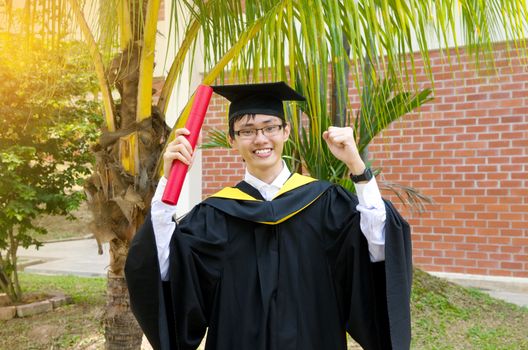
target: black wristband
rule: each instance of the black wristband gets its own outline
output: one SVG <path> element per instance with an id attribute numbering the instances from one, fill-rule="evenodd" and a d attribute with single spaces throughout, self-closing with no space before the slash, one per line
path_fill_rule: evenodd
<path id="1" fill-rule="evenodd" d="M 369 181 L 372 179 L 373 175 L 373 174 L 370 168 L 367 167 L 362 174 L 358 175 L 350 174 L 350 176 L 351 180 L 355 183 L 357 183 L 365 181 Z"/>

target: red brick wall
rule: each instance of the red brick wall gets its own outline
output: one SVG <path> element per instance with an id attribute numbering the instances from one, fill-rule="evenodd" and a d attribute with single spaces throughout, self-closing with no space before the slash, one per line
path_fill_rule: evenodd
<path id="1" fill-rule="evenodd" d="M 202 155 L 202 193 L 204 198 L 214 193 L 223 187 L 233 185 L 240 181 L 243 178 L 244 170 L 242 159 L 235 151 L 226 149 L 214 148 L 216 149 L 204 149 Z M 202 138 L 207 141 L 208 130 L 212 128 L 223 130 L 227 130 L 227 119 L 226 104 L 224 99 L 214 95 L 210 103 L 203 127 Z"/>
<path id="2" fill-rule="evenodd" d="M 470 58 L 462 50 L 460 64 L 455 63 L 451 66 L 437 51 L 430 53 L 435 84 L 435 100 L 422 107 L 421 113 L 405 116 L 403 120 L 395 123 L 370 146 L 370 156 L 374 161 L 374 166 L 384 169 L 379 179 L 415 187 L 433 198 L 435 205 L 429 205 L 424 214 L 412 213 L 399 205 L 400 209 L 413 227 L 414 263 L 425 270 L 486 275 L 528 277 L 528 67 L 513 53 L 510 63 L 504 46 L 498 45 L 495 52 L 497 74 L 477 72 Z M 237 183 L 244 173 L 240 158 L 231 151 L 215 149 L 203 152 L 203 192 L 206 197 L 223 186 Z M 205 128 L 225 128 L 225 107 L 222 101 L 215 98 L 211 105 Z M 418 59 L 417 79 L 425 86 L 429 84 Z M 397 203 L 397 199 L 388 192 L 382 194 Z M 355 91 L 350 91 L 352 100 L 357 100 Z"/>

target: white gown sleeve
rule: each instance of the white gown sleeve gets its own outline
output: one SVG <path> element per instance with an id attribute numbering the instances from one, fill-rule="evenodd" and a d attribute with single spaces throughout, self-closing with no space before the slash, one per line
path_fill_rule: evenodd
<path id="1" fill-rule="evenodd" d="M 164 281 L 168 280 L 169 258 L 170 247 L 169 246 L 173 232 L 174 232 L 176 225 L 173 218 L 176 213 L 176 206 L 169 205 L 162 202 L 163 193 L 167 183 L 167 180 L 164 176 L 160 179 L 151 203 L 151 216 L 156 243 L 161 279 Z"/>
<path id="2" fill-rule="evenodd" d="M 373 262 L 385 261 L 385 230 L 386 212 L 385 205 L 382 199 L 375 176 L 368 183 L 362 184 L 355 184 L 356 192 L 358 197 L 359 203 L 356 208 L 361 213 L 360 222 L 361 229 L 368 242 L 368 246 L 370 255 L 370 260 Z"/>

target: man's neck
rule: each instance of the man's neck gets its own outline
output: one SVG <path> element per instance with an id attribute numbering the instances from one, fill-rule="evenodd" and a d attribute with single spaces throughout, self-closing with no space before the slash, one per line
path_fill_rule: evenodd
<path id="1" fill-rule="evenodd" d="M 254 177 L 265 183 L 270 184 L 277 178 L 284 168 L 285 166 L 284 162 L 282 162 L 279 167 L 276 168 L 278 169 L 274 169 L 263 171 L 261 172 L 255 169 L 247 169 L 247 172 Z"/>
<path id="2" fill-rule="evenodd" d="M 282 168 L 277 171 L 269 172 L 262 172 L 264 173 L 259 172 L 255 172 L 248 170 L 248 171 L 251 175 L 264 182 L 268 184 L 271 184 L 277 177 L 280 173 L 282 169 Z"/>

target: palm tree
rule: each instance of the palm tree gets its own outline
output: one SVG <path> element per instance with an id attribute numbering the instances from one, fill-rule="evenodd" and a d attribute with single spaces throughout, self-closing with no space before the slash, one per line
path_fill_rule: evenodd
<path id="1" fill-rule="evenodd" d="M 34 10 L 41 7 L 52 11 L 46 18 L 72 13 L 85 41 L 89 44 L 94 66 L 97 73 L 106 123 L 98 147 L 94 150 L 97 160 L 93 175 L 86 184 L 88 199 L 95 217 L 94 231 L 99 242 L 110 242 L 111 255 L 105 328 L 108 349 L 137 349 L 140 341 L 138 328 L 133 328 L 126 298 L 126 288 L 123 277 L 123 266 L 129 242 L 145 216 L 159 170 L 159 160 L 167 135 L 164 119 L 172 91 L 181 74 L 185 60 L 193 60 L 197 45 L 204 51 L 204 85 L 227 78 L 231 81 L 285 80 L 308 98 L 301 108 L 310 125 L 307 133 L 301 133 L 301 112 L 295 108 L 287 111 L 294 128 L 293 146 L 303 163 L 319 164 L 328 157 L 320 138 L 321 131 L 336 114 L 353 119 L 348 93 L 348 75 L 353 77 L 355 88 L 361 91 L 365 68 L 388 102 L 405 90 L 416 90 L 411 83 L 414 70 L 414 50 L 419 52 L 429 72 L 431 67 L 428 57 L 431 39 L 435 38 L 441 48 L 445 48 L 452 42 L 469 46 L 478 58 L 484 53 L 491 52 L 493 40 L 503 31 L 506 40 L 517 48 L 525 49 L 524 32 L 528 12 L 524 0 L 455 1 L 451 0 L 416 0 L 400 1 L 378 0 L 185 0 L 172 1 L 171 26 L 185 30 L 174 35 L 177 51 L 156 106 L 152 102 L 153 53 L 160 0 L 107 0 L 98 2 L 99 7 L 91 14 L 97 17 L 100 26 L 97 31 L 89 26 L 79 0 L 25 0 L 26 23 L 37 21 Z M 369 118 L 363 120 L 361 130 L 373 137 L 379 125 L 387 125 L 386 121 L 376 122 L 380 106 L 372 103 Z M 190 100 L 175 126 L 184 125 L 190 109 Z M 300 150 L 306 148 L 307 141 L 313 153 L 300 155 Z M 62 34 L 51 37 L 50 43 L 65 38 Z M 42 31 L 53 31 L 53 27 L 41 26 Z M 390 91 L 382 88 L 388 81 L 391 85 Z M 112 91 L 119 92 L 119 99 L 113 96 Z"/>

